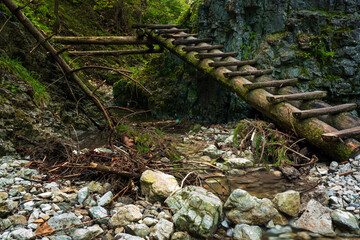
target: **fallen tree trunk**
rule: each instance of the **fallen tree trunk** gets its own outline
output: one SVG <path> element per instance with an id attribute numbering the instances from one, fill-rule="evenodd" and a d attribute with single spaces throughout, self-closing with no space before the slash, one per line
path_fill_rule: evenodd
<path id="1" fill-rule="evenodd" d="M 200 60 L 196 58 L 197 52 L 193 51 L 189 52 L 184 52 L 184 45 L 175 46 L 173 43 L 174 39 L 166 39 L 150 30 L 146 30 L 147 35 L 150 39 L 168 49 L 173 53 L 185 61 L 191 64 L 198 69 L 211 76 L 224 85 L 243 99 L 250 105 L 270 118 L 286 129 L 292 129 L 298 135 L 307 139 L 312 144 L 320 149 L 330 157 L 336 160 L 342 160 L 347 159 L 352 155 L 359 152 L 360 147 L 360 143 L 353 139 L 348 139 L 344 142 L 340 141 L 332 142 L 327 142 L 322 139 L 322 134 L 334 132 L 338 130 L 317 118 L 312 118 L 304 120 L 299 120 L 293 117 L 293 113 L 301 110 L 286 102 L 275 104 L 270 103 L 266 98 L 274 96 L 263 89 L 257 89 L 250 91 L 243 85 L 253 83 L 244 77 L 239 76 L 228 79 L 223 75 L 232 71 L 236 71 L 238 67 L 231 67 L 227 68 L 223 67 L 215 68 L 209 67 L 209 63 L 215 62 L 211 59 L 204 59 Z M 228 61 L 236 61 L 238 60 L 229 56 Z M 210 52 L 220 53 L 220 50 L 214 50 Z M 198 45 L 206 46 L 205 42 Z"/>
<path id="2" fill-rule="evenodd" d="M 70 77 L 70 79 L 74 81 L 81 89 L 94 103 L 103 113 L 110 127 L 112 127 L 112 122 L 106 110 L 98 99 L 94 96 L 92 92 L 73 70 L 61 56 L 59 56 L 56 50 L 46 39 L 43 35 L 32 23 L 21 11 L 21 8 L 16 5 L 12 0 L 1 0 L 11 12 L 15 16 L 16 16 L 26 29 L 30 32 L 40 45 L 46 49 L 51 55 L 59 65 L 64 72 Z"/>

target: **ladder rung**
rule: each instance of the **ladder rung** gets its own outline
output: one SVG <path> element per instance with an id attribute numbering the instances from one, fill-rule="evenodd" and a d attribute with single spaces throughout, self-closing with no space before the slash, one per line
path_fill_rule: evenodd
<path id="1" fill-rule="evenodd" d="M 191 37 L 195 37 L 199 35 L 197 34 L 164 34 L 163 37 L 168 38 L 180 38 Z"/>
<path id="2" fill-rule="evenodd" d="M 181 27 L 181 25 L 177 24 L 136 24 L 132 25 L 132 28 L 140 28 L 157 29 L 168 29 L 176 27 Z"/>
<path id="3" fill-rule="evenodd" d="M 250 75 L 259 76 L 269 74 L 270 74 L 274 71 L 271 69 L 267 69 L 263 70 L 256 70 L 240 71 L 236 71 L 224 73 L 224 76 L 230 78 L 228 77 L 242 76 L 246 76 Z"/>
<path id="4" fill-rule="evenodd" d="M 249 84 L 244 84 L 243 86 L 249 90 L 250 90 L 267 87 L 281 87 L 290 86 L 296 84 L 298 80 L 297 78 L 295 78 L 291 79 L 278 80 L 262 82 L 257 82 Z"/>
<path id="5" fill-rule="evenodd" d="M 238 56 L 239 53 L 237 52 L 228 52 L 226 53 L 202 53 L 196 54 L 196 57 L 200 59 L 208 58 L 225 57 L 234 57 Z"/>
<path id="6" fill-rule="evenodd" d="M 209 63 L 209 66 L 212 67 L 220 67 L 233 66 L 237 66 L 252 65 L 256 64 L 256 60 L 249 60 L 245 61 L 231 61 L 215 62 Z"/>
<path id="7" fill-rule="evenodd" d="M 185 28 L 187 29 L 158 29 L 160 30 L 155 29 L 154 32 L 157 33 L 161 34 L 164 33 L 174 33 L 185 32 L 189 30 L 190 29 Z"/>
<path id="8" fill-rule="evenodd" d="M 182 39 L 174 40 L 173 43 L 175 45 L 183 45 L 192 44 L 203 43 L 207 43 L 213 41 L 213 39 L 211 38 L 205 38 L 201 39 Z"/>
<path id="9" fill-rule="evenodd" d="M 353 128 L 347 129 L 334 132 L 322 134 L 322 138 L 326 141 L 331 141 L 335 140 L 339 138 L 347 138 L 354 137 L 360 135 L 360 127 L 355 127 Z"/>
<path id="10" fill-rule="evenodd" d="M 344 112 L 351 111 L 357 108 L 357 104 L 353 103 L 351 104 L 344 104 L 336 106 L 320 108 L 316 109 L 306 110 L 295 112 L 293 112 L 293 116 L 298 119 L 305 119 L 313 117 L 322 116 L 320 115 L 336 114 Z"/>
<path id="11" fill-rule="evenodd" d="M 188 46 L 183 48 L 184 51 L 196 51 L 207 50 L 220 49 L 224 47 L 224 45 L 207 45 L 205 46 Z"/>
<path id="12" fill-rule="evenodd" d="M 278 103 L 286 101 L 303 100 L 313 100 L 319 98 L 325 97 L 327 94 L 327 92 L 325 91 L 315 91 L 313 92 L 297 93 L 286 95 L 280 95 L 268 96 L 266 97 L 269 102 L 272 103 Z"/>
<path id="13" fill-rule="evenodd" d="M 71 56 L 115 56 L 126 55 L 141 54 L 160 53 L 163 51 L 160 49 L 140 49 L 138 50 L 107 50 L 87 51 L 70 51 L 67 53 Z"/>

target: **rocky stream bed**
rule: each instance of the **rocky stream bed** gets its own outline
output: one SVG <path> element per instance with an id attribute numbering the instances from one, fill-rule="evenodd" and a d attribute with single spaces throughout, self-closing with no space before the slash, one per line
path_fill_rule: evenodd
<path id="1" fill-rule="evenodd" d="M 220 150 L 215 146 L 231 143 L 234 130 L 229 126 L 217 126 L 215 127 L 201 127 L 198 133 L 190 132 L 183 136 L 176 135 L 183 142 L 175 141 L 178 150 L 184 154 L 184 160 L 210 162 L 220 156 L 226 160 L 222 163 L 215 163 L 216 168 L 227 171 L 231 189 L 223 189 L 229 184 L 218 172 L 219 178 L 208 178 L 201 186 L 184 186 L 184 180 L 178 181 L 171 175 L 149 169 L 142 174 L 139 186 L 135 185 L 131 186 L 131 191 L 136 193 L 136 199 L 122 195 L 129 189 L 124 189 L 117 195 L 111 183 L 92 181 L 74 181 L 63 179 L 55 179 L 44 181 L 44 176 L 35 169 L 28 168 L 31 159 L 18 159 L 14 157 L 5 156 L 0 159 L 0 222 L 1 232 L 0 239 L 70 239 L 125 239 L 130 240 L 153 239 L 322 239 L 332 238 L 341 239 L 358 239 L 360 235 L 359 221 L 360 217 L 360 173 L 360 156 L 340 164 L 332 161 L 330 165 L 322 163 L 316 163 L 307 176 L 303 176 L 293 167 L 290 175 L 288 170 L 273 168 L 266 170 L 262 165 L 255 165 L 250 153 L 241 157 L 233 152 Z M 108 149 L 100 148 L 95 151 L 108 152 Z M 295 179 L 291 182 L 285 176 Z"/>

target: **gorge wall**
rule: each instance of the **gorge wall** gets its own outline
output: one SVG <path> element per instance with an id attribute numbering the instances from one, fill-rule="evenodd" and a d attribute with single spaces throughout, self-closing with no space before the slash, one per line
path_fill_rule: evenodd
<path id="1" fill-rule="evenodd" d="M 224 44 L 226 51 L 240 51 L 239 59 L 243 60 L 253 58 L 257 60 L 257 68 L 274 68 L 273 78 L 279 79 L 299 77 L 299 86 L 303 91 L 318 89 L 327 90 L 329 94 L 326 100 L 331 104 L 350 102 L 360 103 L 360 17 L 359 13 L 360 2 L 355 0 L 228 0 L 209 0 L 200 2 L 198 12 L 198 28 L 201 36 L 213 36 L 216 43 Z"/>

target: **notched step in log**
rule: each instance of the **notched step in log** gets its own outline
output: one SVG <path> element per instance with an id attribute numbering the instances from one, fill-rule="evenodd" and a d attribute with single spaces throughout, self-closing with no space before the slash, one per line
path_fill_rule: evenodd
<path id="1" fill-rule="evenodd" d="M 205 38 L 201 39 L 182 39 L 174 40 L 173 43 L 175 45 L 184 45 L 191 44 L 204 43 L 208 43 L 212 41 L 214 39 L 210 38 Z"/>
<path id="2" fill-rule="evenodd" d="M 357 104 L 353 103 L 351 104 L 344 104 L 336 106 L 330 107 L 319 108 L 317 109 L 306 110 L 295 112 L 292 113 L 295 118 L 300 119 L 305 119 L 313 117 L 322 116 L 320 115 L 336 114 L 344 112 L 351 111 L 357 108 Z"/>
<path id="3" fill-rule="evenodd" d="M 272 103 L 278 103 L 286 101 L 305 100 L 312 100 L 320 98 L 326 97 L 327 93 L 326 91 L 315 91 L 313 92 L 297 93 L 286 95 L 280 95 L 268 96 L 266 97 L 269 102 Z"/>
<path id="4" fill-rule="evenodd" d="M 264 70 L 257 70 L 241 71 L 237 71 L 224 73 L 224 76 L 228 78 L 238 76 L 247 76 L 251 75 L 258 76 L 270 74 L 274 71 L 271 69 L 266 69 Z"/>
<path id="5" fill-rule="evenodd" d="M 182 38 L 191 37 L 195 37 L 199 35 L 197 34 L 164 34 L 163 37 L 166 38 Z"/>
<path id="6" fill-rule="evenodd" d="M 196 54 L 196 57 L 200 59 L 209 58 L 226 57 L 234 57 L 238 56 L 239 53 L 237 52 L 228 52 L 226 53 L 202 53 Z"/>
<path id="7" fill-rule="evenodd" d="M 165 33 L 170 33 L 168 34 L 173 33 L 186 32 L 190 29 L 184 28 L 186 29 L 158 29 L 152 30 L 156 33 L 162 34 Z"/>
<path id="8" fill-rule="evenodd" d="M 231 61 L 215 62 L 209 63 L 209 66 L 212 67 L 219 67 L 236 66 L 252 65 L 256 64 L 256 60 L 248 60 L 246 61 Z"/>
<path id="9" fill-rule="evenodd" d="M 291 86 L 296 84 L 298 80 L 297 78 L 294 78 L 292 79 L 277 80 L 271 81 L 261 82 L 257 82 L 249 84 L 245 84 L 243 85 L 247 90 L 251 90 L 256 89 L 268 87 L 280 87 Z"/>
<path id="10" fill-rule="evenodd" d="M 183 48 L 183 50 L 188 52 L 191 51 L 196 51 L 209 50 L 220 49 L 224 47 L 224 45 L 207 45 L 205 46 L 188 46 Z"/>
<path id="11" fill-rule="evenodd" d="M 133 27 L 131 28 L 139 28 L 156 29 L 167 29 L 181 27 L 181 25 L 177 24 L 135 24 L 131 26 Z"/>
<path id="12" fill-rule="evenodd" d="M 360 127 L 356 127 L 352 128 L 339 131 L 328 133 L 322 134 L 322 136 L 323 140 L 328 141 L 334 141 L 340 138 L 350 138 L 355 137 L 360 135 Z"/>

